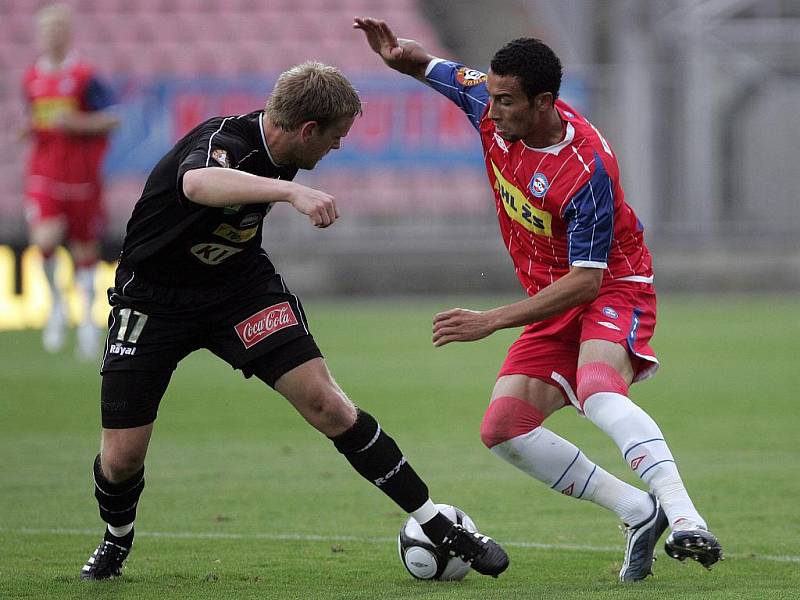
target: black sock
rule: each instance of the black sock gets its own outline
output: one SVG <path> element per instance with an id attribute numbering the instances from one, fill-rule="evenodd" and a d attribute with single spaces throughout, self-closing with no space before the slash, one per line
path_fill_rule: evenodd
<path id="1" fill-rule="evenodd" d="M 100 466 L 100 455 L 98 454 L 94 463 L 95 496 L 98 502 L 100 514 L 103 521 L 114 527 L 121 527 L 135 522 L 138 501 L 144 487 L 144 466 L 128 480 L 118 483 L 109 482 L 102 473 Z"/>
<path id="2" fill-rule="evenodd" d="M 435 544 L 441 544 L 450 529 L 454 523 L 448 518 L 440 512 L 426 523 L 420 525 L 423 531 L 430 540 Z"/>
<path id="3" fill-rule="evenodd" d="M 359 474 L 379 488 L 406 512 L 411 512 L 421 507 L 428 499 L 428 490 L 427 486 L 408 463 L 394 440 L 385 433 L 371 415 L 359 409 L 356 422 L 349 430 L 331 439 L 335 446 L 346 458 Z"/>

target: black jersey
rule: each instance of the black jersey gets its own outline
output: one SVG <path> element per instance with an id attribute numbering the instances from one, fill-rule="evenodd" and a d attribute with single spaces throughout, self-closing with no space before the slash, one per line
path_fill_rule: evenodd
<path id="1" fill-rule="evenodd" d="M 192 202 L 183 193 L 182 177 L 190 169 L 210 167 L 233 168 L 259 176 L 287 180 L 293 179 L 297 171 L 296 167 L 275 165 L 269 153 L 263 129 L 262 110 L 245 115 L 212 118 L 199 125 L 178 142 L 154 167 L 129 220 L 118 271 L 117 290 L 125 284 L 118 275 L 124 273 L 126 280 L 132 277 L 166 287 L 196 291 L 205 290 L 218 297 L 226 290 L 233 291 L 255 278 L 274 273 L 274 269 L 262 248 L 262 221 L 272 207 L 271 203 L 210 207 Z"/>

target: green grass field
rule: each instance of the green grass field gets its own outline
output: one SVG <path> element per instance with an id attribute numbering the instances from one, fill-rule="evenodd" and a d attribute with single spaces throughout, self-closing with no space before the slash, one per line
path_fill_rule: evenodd
<path id="1" fill-rule="evenodd" d="M 633 397 L 661 423 L 695 502 L 722 541 L 728 558 L 708 573 L 696 564 L 680 564 L 659 552 L 654 578 L 630 587 L 615 582 L 624 543 L 614 516 L 590 504 L 561 497 L 492 456 L 480 443 L 477 430 L 494 378 L 514 331 L 476 343 L 435 349 L 429 344 L 431 314 L 454 304 L 448 301 L 343 302 L 318 299 L 306 302 L 313 330 L 337 379 L 353 400 L 375 415 L 430 485 L 433 499 L 463 507 L 483 530 L 506 544 L 512 567 L 496 581 L 473 573 L 460 583 L 415 582 L 398 562 L 394 538 L 405 516 L 386 497 L 358 477 L 326 439 L 307 426 L 281 398 L 258 382 L 247 381 L 207 353 L 195 353 L 177 370 L 161 409 L 148 461 L 147 485 L 139 508 L 136 543 L 122 579 L 97 584 L 78 582 L 78 571 L 103 531 L 92 494 L 91 465 L 99 440 L 99 380 L 95 366 L 76 363 L 70 352 L 50 357 L 40 351 L 38 332 L 0 333 L 0 598 L 213 598 L 217 599 L 402 598 L 451 599 L 520 598 L 797 598 L 800 593 L 799 415 L 795 382 L 800 336 L 799 297 L 669 298 L 663 297 L 655 345 L 663 366 L 656 379 L 633 387 Z M 580 445 L 589 456 L 626 480 L 633 481 L 611 441 L 569 408 L 547 421 L 551 428 Z M 492 305 L 485 298 L 468 304 L 475 309 Z"/>

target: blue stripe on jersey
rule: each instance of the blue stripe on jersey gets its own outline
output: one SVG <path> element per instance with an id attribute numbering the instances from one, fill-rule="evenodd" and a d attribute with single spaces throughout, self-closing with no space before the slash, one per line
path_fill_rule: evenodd
<path id="1" fill-rule="evenodd" d="M 600 263 L 605 267 L 613 237 L 614 221 L 614 210 L 613 185 L 610 177 L 607 173 L 599 156 L 595 152 L 594 159 L 594 170 L 589 181 L 573 196 L 563 215 L 568 224 L 569 265 L 582 261 Z"/>
<path id="2" fill-rule="evenodd" d="M 464 111 L 474 127 L 478 129 L 481 118 L 489 102 L 489 95 L 486 87 L 485 80 L 470 86 L 464 85 L 458 81 L 457 76 L 460 69 L 486 77 L 483 73 L 467 68 L 460 64 L 449 61 L 440 61 L 434 65 L 426 76 L 427 81 L 431 87 L 451 100 Z"/>

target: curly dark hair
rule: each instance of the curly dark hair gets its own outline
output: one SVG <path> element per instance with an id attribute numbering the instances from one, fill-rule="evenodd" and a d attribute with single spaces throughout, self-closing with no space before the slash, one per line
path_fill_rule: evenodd
<path id="1" fill-rule="evenodd" d="M 554 101 L 558 97 L 562 75 L 562 66 L 558 57 L 548 45 L 536 38 L 519 38 L 509 42 L 496 52 L 491 61 L 490 67 L 493 73 L 502 76 L 514 76 L 519 78 L 523 90 L 530 100 L 540 93 L 549 92 L 553 94 Z"/>

